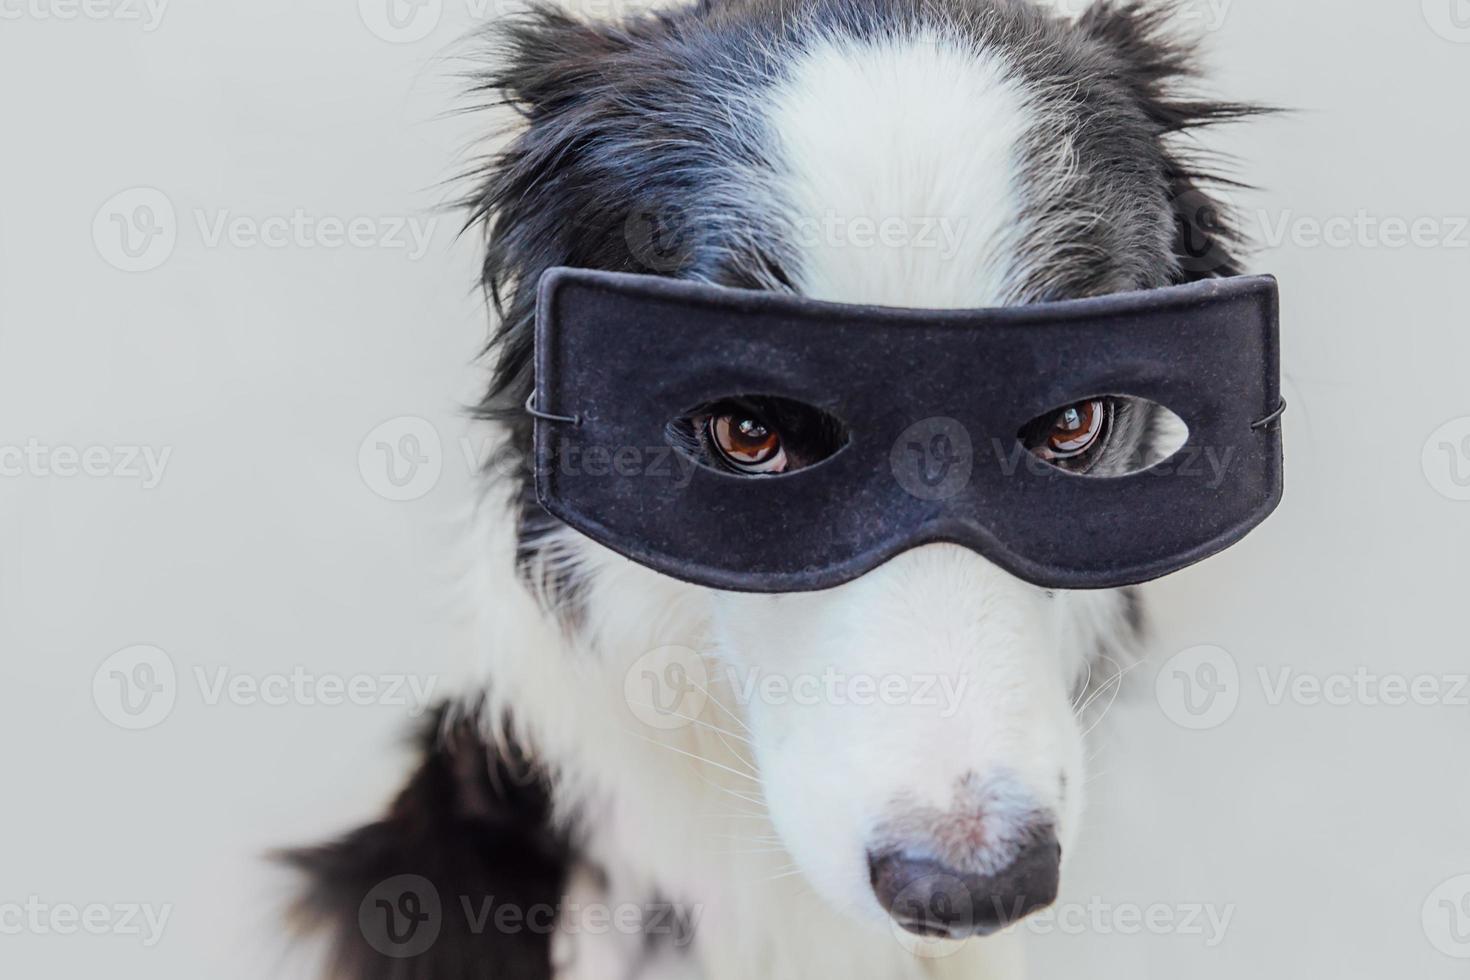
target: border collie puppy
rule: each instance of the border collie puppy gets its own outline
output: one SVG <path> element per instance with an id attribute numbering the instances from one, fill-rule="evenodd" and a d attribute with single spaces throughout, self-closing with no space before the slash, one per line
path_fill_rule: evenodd
<path id="1" fill-rule="evenodd" d="M 729 594 L 678 582 L 623 559 L 555 522 L 536 503 L 527 468 L 500 466 L 479 539 L 487 635 L 477 686 L 423 733 L 423 765 L 383 819 L 332 844 L 291 855 L 312 881 L 298 911 L 334 936 L 334 975 L 357 977 L 773 980 L 1018 977 L 1017 920 L 1053 901 L 1083 805 L 1085 709 L 1126 662 L 1142 618 L 1132 591 L 1056 592 L 1028 585 L 953 544 L 920 546 L 838 589 L 790 595 Z M 1023 0 L 707 0 L 601 24 L 539 6 L 495 25 L 493 58 L 476 91 L 517 109 L 517 123 L 477 176 L 469 221 L 485 233 L 484 283 L 498 311 L 493 382 L 481 408 L 514 459 L 529 455 L 535 284 L 554 266 L 633 271 L 844 302 L 927 308 L 977 308 L 1090 296 L 1237 273 L 1234 236 L 1202 186 L 1212 179 L 1186 153 L 1187 130 L 1253 110 L 1183 95 L 1196 57 L 1169 33 L 1166 7 L 1103 2 L 1070 19 Z M 814 435 L 778 403 L 738 402 L 716 410 L 685 447 L 713 466 L 749 471 L 808 454 Z M 1078 441 L 1075 413 L 1041 423 L 1034 446 L 1101 474 L 1167 450 L 1168 412 L 1118 399 Z"/>

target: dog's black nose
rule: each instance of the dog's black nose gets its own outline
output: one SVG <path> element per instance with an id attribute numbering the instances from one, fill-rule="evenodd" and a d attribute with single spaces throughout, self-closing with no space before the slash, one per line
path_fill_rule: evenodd
<path id="1" fill-rule="evenodd" d="M 957 870 L 940 862 L 898 850 L 869 855 L 871 882 L 879 902 L 902 928 L 919 936 L 957 938 L 988 935 L 1055 901 L 1059 883 L 1060 846 L 1053 831 L 1047 829 L 1033 836 L 1005 869 L 993 874 L 977 874 Z"/>

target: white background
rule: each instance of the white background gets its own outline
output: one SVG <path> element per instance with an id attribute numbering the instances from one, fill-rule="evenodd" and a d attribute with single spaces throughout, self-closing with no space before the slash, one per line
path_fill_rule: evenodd
<path id="1" fill-rule="evenodd" d="M 272 846 L 319 839 L 373 815 L 400 779 L 408 706 L 209 702 L 197 675 L 376 677 L 402 672 L 446 685 L 464 654 L 463 521 L 473 494 L 459 411 L 481 382 L 472 361 L 486 330 L 473 240 L 456 241 L 457 216 L 434 213 L 484 122 L 454 116 L 464 34 L 493 4 L 445 0 L 395 32 L 375 0 L 173 0 L 158 19 L 139 1 L 0 0 L 0 447 L 169 448 L 163 477 L 61 475 L 34 465 L 0 479 L 0 908 L 35 897 L 49 906 L 144 904 L 172 909 L 160 942 L 127 935 L 0 934 L 0 974 L 10 977 L 253 977 L 281 975 L 280 879 L 261 858 Z M 1158 627 L 1138 684 L 1100 726 L 1092 814 L 1067 876 L 1063 906 L 1210 905 L 1233 916 L 1222 943 L 1185 933 L 1128 935 L 1112 925 L 1033 941 L 1036 974 L 1043 977 L 1464 977 L 1470 952 L 1470 907 L 1451 919 L 1470 884 L 1442 882 L 1470 872 L 1470 704 L 1387 705 L 1353 692 L 1344 705 L 1269 698 L 1282 669 L 1317 679 L 1365 668 L 1374 677 L 1430 678 L 1446 694 L 1470 667 L 1466 622 L 1470 508 L 1453 477 L 1470 478 L 1470 323 L 1462 293 L 1470 266 L 1467 181 L 1470 6 L 1463 1 L 1193 0 L 1183 8 L 1207 33 L 1212 89 L 1298 109 L 1218 137 L 1260 192 L 1235 195 L 1265 247 L 1251 265 L 1282 279 L 1288 493 L 1279 514 L 1234 551 L 1149 588 Z M 175 672 L 173 709 L 151 728 L 124 731 L 94 697 L 94 677 L 113 653 L 143 643 L 165 651 Z M 422 417 L 439 440 L 437 481 L 414 501 L 390 502 L 358 449 L 380 422 Z M 371 244 L 329 246 L 330 226 L 277 245 L 209 236 L 222 217 L 258 229 L 299 211 L 313 220 L 367 218 Z M 113 215 L 134 216 L 137 187 L 155 188 L 173 211 L 173 248 L 161 237 L 128 273 Z M 1198 646 L 1220 647 L 1210 665 L 1237 678 L 1209 716 L 1190 716 L 1172 692 L 1199 671 Z M 394 246 L 394 219 L 435 220 L 427 251 Z M 1419 244 L 1392 245 L 1393 220 L 1433 219 Z M 1336 244 L 1314 240 L 1313 229 L 1332 219 L 1355 221 Z"/>

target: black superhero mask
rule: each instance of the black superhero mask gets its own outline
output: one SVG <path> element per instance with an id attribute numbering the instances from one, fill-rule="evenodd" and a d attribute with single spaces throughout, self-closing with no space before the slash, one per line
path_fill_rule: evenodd
<path id="1" fill-rule="evenodd" d="M 1022 579 L 1047 588 L 1108 588 L 1155 579 L 1217 553 L 1241 539 L 1276 507 L 1282 493 L 1277 287 L 1270 276 L 1217 279 L 1153 290 L 1007 308 L 957 311 L 856 306 L 630 274 L 553 268 L 538 287 L 533 415 L 537 498 L 552 515 L 618 553 L 677 579 L 733 591 L 794 592 L 829 588 L 858 577 L 901 552 L 929 542 L 951 542 L 971 549 Z M 1186 443 L 1170 457 L 1116 477 L 1074 472 L 1035 457 L 1021 437 L 1030 425 L 1072 405 L 1107 404 L 1113 399 L 1142 399 L 1172 410 L 1189 428 Z M 780 475 L 749 475 L 709 465 L 690 450 L 708 407 L 750 398 L 803 407 L 836 441 L 831 455 Z M 757 425 L 726 436 L 754 446 L 771 435 Z M 1213 465 L 1188 465 L 1208 454 Z"/>

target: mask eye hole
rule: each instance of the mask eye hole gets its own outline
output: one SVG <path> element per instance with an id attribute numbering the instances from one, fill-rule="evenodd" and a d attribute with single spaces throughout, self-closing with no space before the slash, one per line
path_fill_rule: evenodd
<path id="1" fill-rule="evenodd" d="M 698 463 L 712 469 L 741 476 L 757 477 L 772 476 L 799 470 L 831 457 L 847 443 L 844 425 L 824 411 L 794 400 L 770 396 L 741 396 L 708 403 L 669 423 L 667 436 L 674 447 Z"/>
<path id="2" fill-rule="evenodd" d="M 1076 402 L 1046 413 L 1024 426 L 1018 436 L 1024 447 L 1041 460 L 1066 471 L 1104 476 L 1119 476 L 1143 470 L 1170 456 L 1184 444 L 1189 431 L 1181 418 L 1166 407 L 1145 399 L 1120 396 L 1099 396 Z"/>

